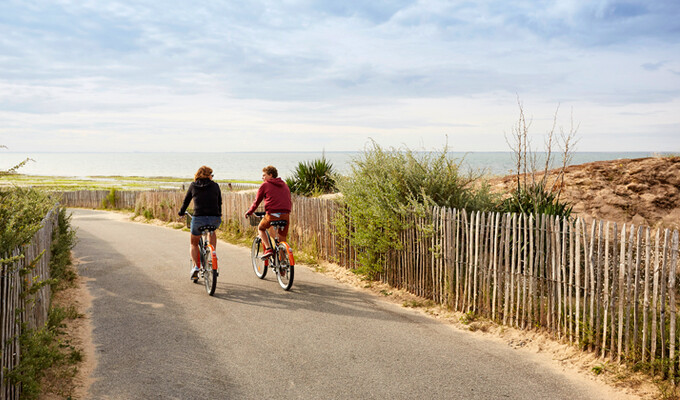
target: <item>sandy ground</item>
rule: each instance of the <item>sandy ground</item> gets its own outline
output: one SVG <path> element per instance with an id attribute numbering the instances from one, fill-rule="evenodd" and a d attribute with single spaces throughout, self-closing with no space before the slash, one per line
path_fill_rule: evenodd
<path id="1" fill-rule="evenodd" d="M 575 213 L 579 216 L 593 219 L 661 228 L 680 229 L 680 157 L 655 157 L 601 161 L 566 167 L 561 198 L 573 204 Z M 493 190 L 498 192 L 512 190 L 516 185 L 516 177 L 511 175 L 490 180 Z M 548 182 L 552 188 L 558 170 L 553 170 L 549 172 Z M 542 178 L 537 174 L 536 179 Z"/>
<path id="2" fill-rule="evenodd" d="M 73 346 L 81 351 L 84 359 L 77 366 L 77 371 L 74 377 L 65 370 L 50 371 L 43 382 L 44 393 L 40 398 L 46 400 L 52 400 L 69 398 L 76 399 L 85 399 L 88 387 L 93 382 L 90 377 L 97 364 L 92 334 L 93 330 L 89 313 L 92 302 L 92 298 L 82 277 L 78 277 L 72 287 L 56 293 L 53 298 L 52 303 L 64 307 L 74 305 L 81 317 L 65 321 L 65 328 L 66 336 Z M 74 260 L 74 264 L 78 265 L 78 260 Z"/>

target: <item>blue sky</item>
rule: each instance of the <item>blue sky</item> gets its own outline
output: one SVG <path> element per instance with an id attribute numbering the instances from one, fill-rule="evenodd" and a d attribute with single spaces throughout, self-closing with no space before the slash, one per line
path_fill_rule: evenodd
<path id="1" fill-rule="evenodd" d="M 370 137 L 385 146 L 438 149 L 447 141 L 453 151 L 508 151 L 506 139 L 518 117 L 518 96 L 531 122 L 532 141 L 540 147 L 559 104 L 558 125 L 568 130 L 572 120 L 579 125 L 577 151 L 680 151 L 680 2 L 676 0 L 634 1 L 420 1 L 400 0 L 344 1 L 282 0 L 260 1 L 136 1 L 0 0 L 0 142 L 13 151 L 249 151 L 272 148 L 290 151 L 347 151 L 363 149 Z"/>

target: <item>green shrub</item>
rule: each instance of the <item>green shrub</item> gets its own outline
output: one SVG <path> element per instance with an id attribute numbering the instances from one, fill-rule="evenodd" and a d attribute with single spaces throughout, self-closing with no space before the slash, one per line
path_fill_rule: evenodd
<path id="1" fill-rule="evenodd" d="M 52 254 L 50 262 L 50 272 L 51 278 L 56 280 L 57 283 L 54 289 L 59 289 L 72 283 L 76 279 L 77 274 L 72 265 L 71 258 L 71 249 L 76 245 L 76 232 L 72 227 L 71 222 L 71 215 L 67 214 L 66 210 L 62 208 L 59 212 L 58 217 L 59 227 L 53 234 L 53 241 L 51 249 Z"/>
<path id="2" fill-rule="evenodd" d="M 336 192 L 336 175 L 333 170 L 333 165 L 323 157 L 322 158 L 307 162 L 299 162 L 293 173 L 293 176 L 285 180 L 292 193 L 307 196 L 311 196 Z"/>
<path id="3" fill-rule="evenodd" d="M 515 164 L 515 188 L 503 202 L 501 206 L 501 211 L 537 215 L 544 214 L 570 218 L 572 210 L 571 204 L 566 201 L 560 199 L 566 169 L 572 157 L 577 138 L 578 125 L 574 126 L 572 117 L 570 128 L 566 130 L 560 126 L 560 138 L 555 138 L 559 107 L 555 111 L 552 128 L 546 135 L 545 142 L 545 150 L 543 154 L 543 171 L 538 170 L 538 158 L 531 146 L 528 133 L 531 122 L 527 122 L 522 103 L 518 98 L 519 116 L 517 123 L 512 129 L 512 135 L 513 141 L 507 140 L 513 151 Z M 562 152 L 562 164 L 553 177 L 549 172 L 554 162 L 553 147 L 555 140 L 560 141 L 559 146 Z"/>
<path id="4" fill-rule="evenodd" d="M 404 229 L 404 216 L 410 213 L 427 214 L 432 206 L 484 211 L 496 209 L 497 200 L 490 192 L 488 186 L 472 173 L 464 175 L 459 172 L 459 164 L 449 158 L 446 147 L 440 152 L 416 152 L 409 150 L 384 149 L 372 141 L 359 158 L 355 159 L 351 165 L 351 174 L 340 182 L 340 188 L 348 211 L 337 223 L 340 233 L 350 239 L 350 243 L 359 249 L 359 272 L 373 278 L 379 273 L 384 262 L 387 251 L 393 248 L 400 249 L 399 233 Z"/>
<path id="5" fill-rule="evenodd" d="M 109 193 L 106 197 L 102 199 L 101 207 L 104 208 L 115 208 L 116 198 L 116 190 L 115 188 L 111 188 Z"/>
<path id="6" fill-rule="evenodd" d="M 58 365 L 72 365 L 82 361 L 82 353 L 67 342 L 63 343 L 60 338 L 64 333 L 63 328 L 65 327 L 64 320 L 81 316 L 72 310 L 59 307 L 52 307 L 49 312 L 47 321 L 43 327 L 33 330 L 27 328 L 26 324 L 22 324 L 22 332 L 19 337 L 21 356 L 19 364 L 11 370 L 7 371 L 7 381 L 13 384 L 21 384 L 21 399 L 37 399 L 41 393 L 41 380 L 45 375 L 45 370 Z"/>
<path id="7" fill-rule="evenodd" d="M 34 234 L 42 227 L 41 222 L 49 210 L 54 206 L 56 202 L 48 196 L 45 192 L 30 188 L 13 187 L 6 189 L 0 189 L 0 255 L 6 254 L 11 251 L 20 246 L 29 243 Z M 7 260 L 2 260 L 3 263 L 12 261 Z"/>
<path id="8" fill-rule="evenodd" d="M 503 212 L 539 215 L 544 214 L 570 218 L 574 206 L 569 203 L 560 199 L 556 192 L 547 190 L 540 181 L 539 183 L 530 184 L 523 186 L 512 192 L 510 196 L 503 201 L 501 208 Z"/>
<path id="9" fill-rule="evenodd" d="M 37 399 L 41 389 L 40 382 L 47 369 L 56 364 L 63 363 L 75 364 L 82 355 L 70 345 L 62 343 L 59 337 L 62 333 L 63 320 L 74 316 L 74 309 L 64 310 L 58 307 L 52 307 L 49 312 L 46 324 L 38 329 L 29 329 L 25 323 L 21 323 L 21 332 L 18 338 L 21 355 L 18 366 L 6 372 L 6 381 L 13 385 L 21 385 L 21 399 Z M 5 254 L 17 248 L 23 249 L 42 226 L 41 222 L 49 210 L 55 206 L 55 201 L 44 192 L 39 190 L 14 187 L 7 189 L 0 189 L 0 254 Z M 40 281 L 22 279 L 23 295 L 30 304 L 32 300 L 30 296 L 42 287 L 75 277 L 75 271 L 66 268 L 70 263 L 70 251 L 75 242 L 75 234 L 70 226 L 70 219 L 62 208 L 57 216 L 60 224 L 53 234 L 52 253 L 50 264 L 52 278 Z M 35 259 L 30 261 L 18 272 L 22 275 L 27 274 L 35 265 L 42 254 Z M 1 265 L 10 265 L 24 255 L 20 255 L 0 260 Z M 18 314 L 16 322 L 20 322 Z"/>

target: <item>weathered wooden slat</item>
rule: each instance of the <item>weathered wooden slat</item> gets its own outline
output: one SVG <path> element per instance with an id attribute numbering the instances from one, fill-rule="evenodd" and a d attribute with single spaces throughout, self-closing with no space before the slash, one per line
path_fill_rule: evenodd
<path id="1" fill-rule="evenodd" d="M 618 286 L 619 290 L 618 307 L 618 338 L 617 342 L 618 346 L 617 351 L 617 361 L 620 362 L 623 349 L 623 339 L 624 317 L 625 291 L 624 283 L 625 281 L 626 259 L 625 255 L 626 243 L 626 224 L 624 224 L 621 233 L 620 256 L 620 262 L 618 268 Z"/>
<path id="2" fill-rule="evenodd" d="M 603 268 L 604 280 L 603 308 L 602 339 L 602 358 L 606 358 L 607 344 L 607 339 L 608 317 L 610 306 L 609 265 L 609 246 L 610 242 L 609 239 L 610 227 L 608 222 L 607 222 L 605 231 L 604 264 Z"/>
<path id="3" fill-rule="evenodd" d="M 659 298 L 659 294 L 660 256 L 660 230 L 657 229 L 656 234 L 656 250 L 654 256 L 653 280 L 652 307 L 651 337 L 651 346 L 650 355 L 652 360 L 657 357 L 656 347 L 657 345 L 657 314 Z"/>
<path id="4" fill-rule="evenodd" d="M 670 376 L 675 377 L 675 366 L 676 360 L 675 356 L 676 340 L 676 315 L 677 311 L 676 296 L 676 278 L 678 255 L 678 232 L 675 230 L 672 240 L 671 256 L 669 268 L 669 278 L 668 283 L 670 315 L 669 338 L 669 344 Z"/>
<path id="5" fill-rule="evenodd" d="M 652 270 L 651 261 L 651 246 L 650 229 L 646 227 L 645 232 L 645 269 L 643 289 L 644 293 L 643 312 L 643 325 L 642 332 L 641 355 L 641 361 L 645 363 L 646 358 L 648 339 L 649 309 L 650 301 L 649 297 L 650 293 L 650 271 Z M 652 358 L 654 357 L 652 352 Z"/>

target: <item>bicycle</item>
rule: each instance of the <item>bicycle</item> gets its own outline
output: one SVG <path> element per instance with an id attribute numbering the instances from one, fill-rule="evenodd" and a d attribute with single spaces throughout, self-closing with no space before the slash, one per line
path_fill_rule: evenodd
<path id="1" fill-rule="evenodd" d="M 215 248 L 209 243 L 209 234 L 215 231 L 217 227 L 213 225 L 205 225 L 198 228 L 201 233 L 199 240 L 199 249 L 201 266 L 199 269 L 198 276 L 192 281 L 197 284 L 199 277 L 203 278 L 206 290 L 206 291 L 210 296 L 214 295 L 216 289 L 217 279 L 219 275 L 217 257 Z M 193 219 L 193 215 L 187 212 L 186 214 Z"/>
<path id="2" fill-rule="evenodd" d="M 272 246 L 271 236 L 268 229 L 266 232 L 270 248 L 274 249 L 273 255 L 264 259 L 261 258 L 261 254 L 264 253 L 264 249 L 261 238 L 257 235 L 253 240 L 251 250 L 252 265 L 256 276 L 260 279 L 264 279 L 267 273 L 267 269 L 271 268 L 275 273 L 279 284 L 284 290 L 288 291 L 292 286 L 294 278 L 294 257 L 291 247 L 284 241 L 279 241 L 278 234 L 278 230 L 282 229 L 287 223 L 287 221 L 272 221 L 271 224 L 275 232 L 275 246 Z M 265 214 L 264 212 L 256 212 L 249 216 L 251 226 L 258 226 L 260 221 Z"/>

